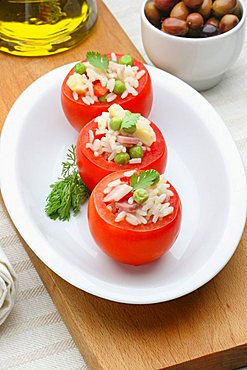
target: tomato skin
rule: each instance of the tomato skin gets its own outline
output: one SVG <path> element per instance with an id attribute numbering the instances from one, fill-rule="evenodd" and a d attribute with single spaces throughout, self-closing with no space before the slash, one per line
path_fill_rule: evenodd
<path id="1" fill-rule="evenodd" d="M 123 99 L 122 100 L 119 94 L 114 101 L 110 103 L 104 102 L 106 103 L 96 102 L 89 106 L 82 101 L 80 97 L 76 102 L 73 97 L 73 93 L 67 85 L 66 82 L 71 74 L 74 72 L 74 68 L 68 73 L 63 82 L 61 90 L 61 99 L 62 107 L 66 117 L 71 125 L 79 132 L 85 124 L 101 114 L 103 112 L 108 110 L 108 109 L 113 103 L 120 104 L 124 109 L 129 110 L 134 113 L 140 113 L 147 118 L 151 110 L 153 99 L 153 94 L 151 80 L 150 76 L 146 68 L 142 63 L 135 59 L 134 60 L 134 65 L 146 71 L 145 75 L 139 80 L 139 86 L 137 89 L 138 95 L 133 97 L 130 93 L 127 98 Z M 118 60 L 124 54 L 116 54 Z M 107 58 L 111 59 L 110 53 Z"/>
<path id="2" fill-rule="evenodd" d="M 181 224 L 182 210 L 180 199 L 172 184 L 170 188 L 175 195 L 169 200 L 174 209 L 173 213 L 154 223 L 150 223 L 143 225 L 134 226 L 125 221 L 117 223 L 114 221 L 115 215 L 107 209 L 103 199 L 104 196 L 103 191 L 109 182 L 119 178 L 123 171 L 118 171 L 106 177 L 96 186 L 91 195 L 88 207 L 88 213 L 89 227 L 92 235 L 96 243 L 107 255 L 120 262 L 133 265 L 140 265 L 151 262 L 159 258 L 171 248 L 178 236 Z"/>
<path id="3" fill-rule="evenodd" d="M 90 129 L 94 131 L 97 126 L 93 119 L 82 129 L 77 140 L 76 149 L 77 166 L 80 176 L 90 190 L 92 190 L 102 178 L 113 172 L 121 170 L 128 171 L 126 170 L 141 169 L 143 170 L 148 169 L 154 169 L 161 173 L 163 173 L 165 169 L 167 161 L 167 149 L 165 141 L 161 132 L 155 124 L 151 122 L 151 125 L 155 132 L 156 136 L 156 142 L 152 144 L 150 152 L 146 152 L 142 160 L 142 163 L 134 165 L 133 164 L 119 165 L 114 162 L 109 162 L 101 156 L 95 158 L 93 151 L 85 146 L 88 141 L 89 143 L 89 137 L 88 133 Z"/>

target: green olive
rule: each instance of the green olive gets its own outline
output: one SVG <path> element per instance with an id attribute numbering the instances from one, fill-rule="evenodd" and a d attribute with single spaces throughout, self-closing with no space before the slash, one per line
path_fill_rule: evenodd
<path id="1" fill-rule="evenodd" d="M 149 197 L 147 190 L 145 189 L 140 188 L 140 189 L 135 190 L 133 194 L 133 198 L 135 202 L 139 204 L 143 204 Z"/>
<path id="2" fill-rule="evenodd" d="M 236 4 L 236 0 L 215 0 L 213 3 L 212 7 L 213 15 L 219 18 L 220 18 L 227 14 L 231 13 L 231 11 L 235 8 Z"/>
<path id="3" fill-rule="evenodd" d="M 210 17 L 212 4 L 212 0 L 203 0 L 203 2 L 201 6 L 197 9 L 197 12 L 201 14 L 204 18 L 204 19 L 208 19 L 206 18 Z"/>
<path id="4" fill-rule="evenodd" d="M 166 33 L 177 36 L 185 36 L 187 33 L 189 29 L 188 25 L 187 25 L 186 21 L 175 18 L 166 18 L 162 23 L 162 30 Z"/>
<path id="5" fill-rule="evenodd" d="M 124 83 L 120 80 L 115 80 L 115 84 L 113 92 L 116 94 L 122 94 L 126 89 L 126 87 Z"/>
<path id="6" fill-rule="evenodd" d="M 141 146 L 134 146 L 129 149 L 129 154 L 131 158 L 143 158 L 144 154 L 144 152 Z"/>
<path id="7" fill-rule="evenodd" d="M 189 14 L 189 10 L 186 5 L 185 5 L 183 1 L 181 1 L 175 5 L 171 11 L 170 16 L 171 18 L 175 18 L 183 20 L 187 20 L 186 19 Z"/>
<path id="8" fill-rule="evenodd" d="M 201 14 L 199 13 L 190 13 L 187 18 L 186 20 L 188 25 L 190 29 L 195 30 L 196 30 L 200 29 L 204 22 L 204 20 Z"/>
<path id="9" fill-rule="evenodd" d="M 85 73 L 86 69 L 85 63 L 84 65 L 82 62 L 80 62 L 78 63 L 74 66 L 74 71 L 79 74 L 81 74 L 81 75 Z"/>
<path id="10" fill-rule="evenodd" d="M 125 55 L 121 57 L 119 61 L 120 64 L 128 65 L 133 66 L 133 58 L 129 55 Z"/>
<path id="11" fill-rule="evenodd" d="M 160 12 L 157 8 L 154 3 L 154 1 L 149 1 L 151 2 L 147 2 L 145 6 L 145 14 L 150 23 L 151 23 L 155 26 L 158 27 L 160 26 L 162 17 Z"/>
<path id="12" fill-rule="evenodd" d="M 221 33 L 224 33 L 230 30 L 236 26 L 239 22 L 239 20 L 237 16 L 232 14 L 225 14 L 221 19 L 219 25 L 219 29 Z"/>
<path id="13" fill-rule="evenodd" d="M 114 158 L 114 162 L 117 164 L 127 164 L 129 162 L 130 158 L 129 154 L 127 153 L 122 152 L 117 154 L 116 155 Z"/>
<path id="14" fill-rule="evenodd" d="M 116 131 L 120 130 L 122 122 L 122 119 L 117 117 L 113 117 L 110 121 L 109 125 L 111 130 Z"/>

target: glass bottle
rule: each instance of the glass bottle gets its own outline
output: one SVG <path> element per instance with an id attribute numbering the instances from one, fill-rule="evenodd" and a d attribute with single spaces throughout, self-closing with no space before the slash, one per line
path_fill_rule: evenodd
<path id="1" fill-rule="evenodd" d="M 22 56 L 39 56 L 50 55 L 67 50 L 81 42 L 95 23 L 97 16 L 97 7 L 96 0 L 0 0 L 0 50 L 12 54 Z"/>

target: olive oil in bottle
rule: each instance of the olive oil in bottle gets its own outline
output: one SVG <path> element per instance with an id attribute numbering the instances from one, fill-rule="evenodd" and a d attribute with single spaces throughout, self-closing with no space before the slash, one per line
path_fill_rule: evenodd
<path id="1" fill-rule="evenodd" d="M 12 54 L 22 56 L 37 56 L 50 55 L 67 50 L 82 41 L 96 21 L 97 15 L 97 9 L 96 0 L 0 0 L 0 50 Z"/>

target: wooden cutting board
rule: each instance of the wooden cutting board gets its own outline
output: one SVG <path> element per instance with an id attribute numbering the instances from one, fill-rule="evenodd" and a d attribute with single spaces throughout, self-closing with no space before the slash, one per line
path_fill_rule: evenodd
<path id="1" fill-rule="evenodd" d="M 168 369 L 182 369 L 211 370 L 233 369 L 247 364 L 247 244 L 246 231 L 233 258 L 218 276 L 202 288 L 182 298 L 170 302 L 146 306 L 137 306 L 114 303 L 88 294 L 72 286 L 60 278 L 41 262 L 23 241 L 26 250 L 60 312 L 81 352 L 91 369 L 117 370 Z M 96 25 L 86 41 L 72 50 L 55 56 L 38 58 L 20 58 L 4 54 L 0 54 L 1 76 L 0 82 L 1 100 L 0 121 L 1 127 L 9 110 L 17 97 L 32 81 L 53 68 L 83 58 L 87 50 L 97 50 L 101 52 L 123 52 L 141 58 L 137 51 L 103 3 L 99 1 L 99 17 Z"/>

